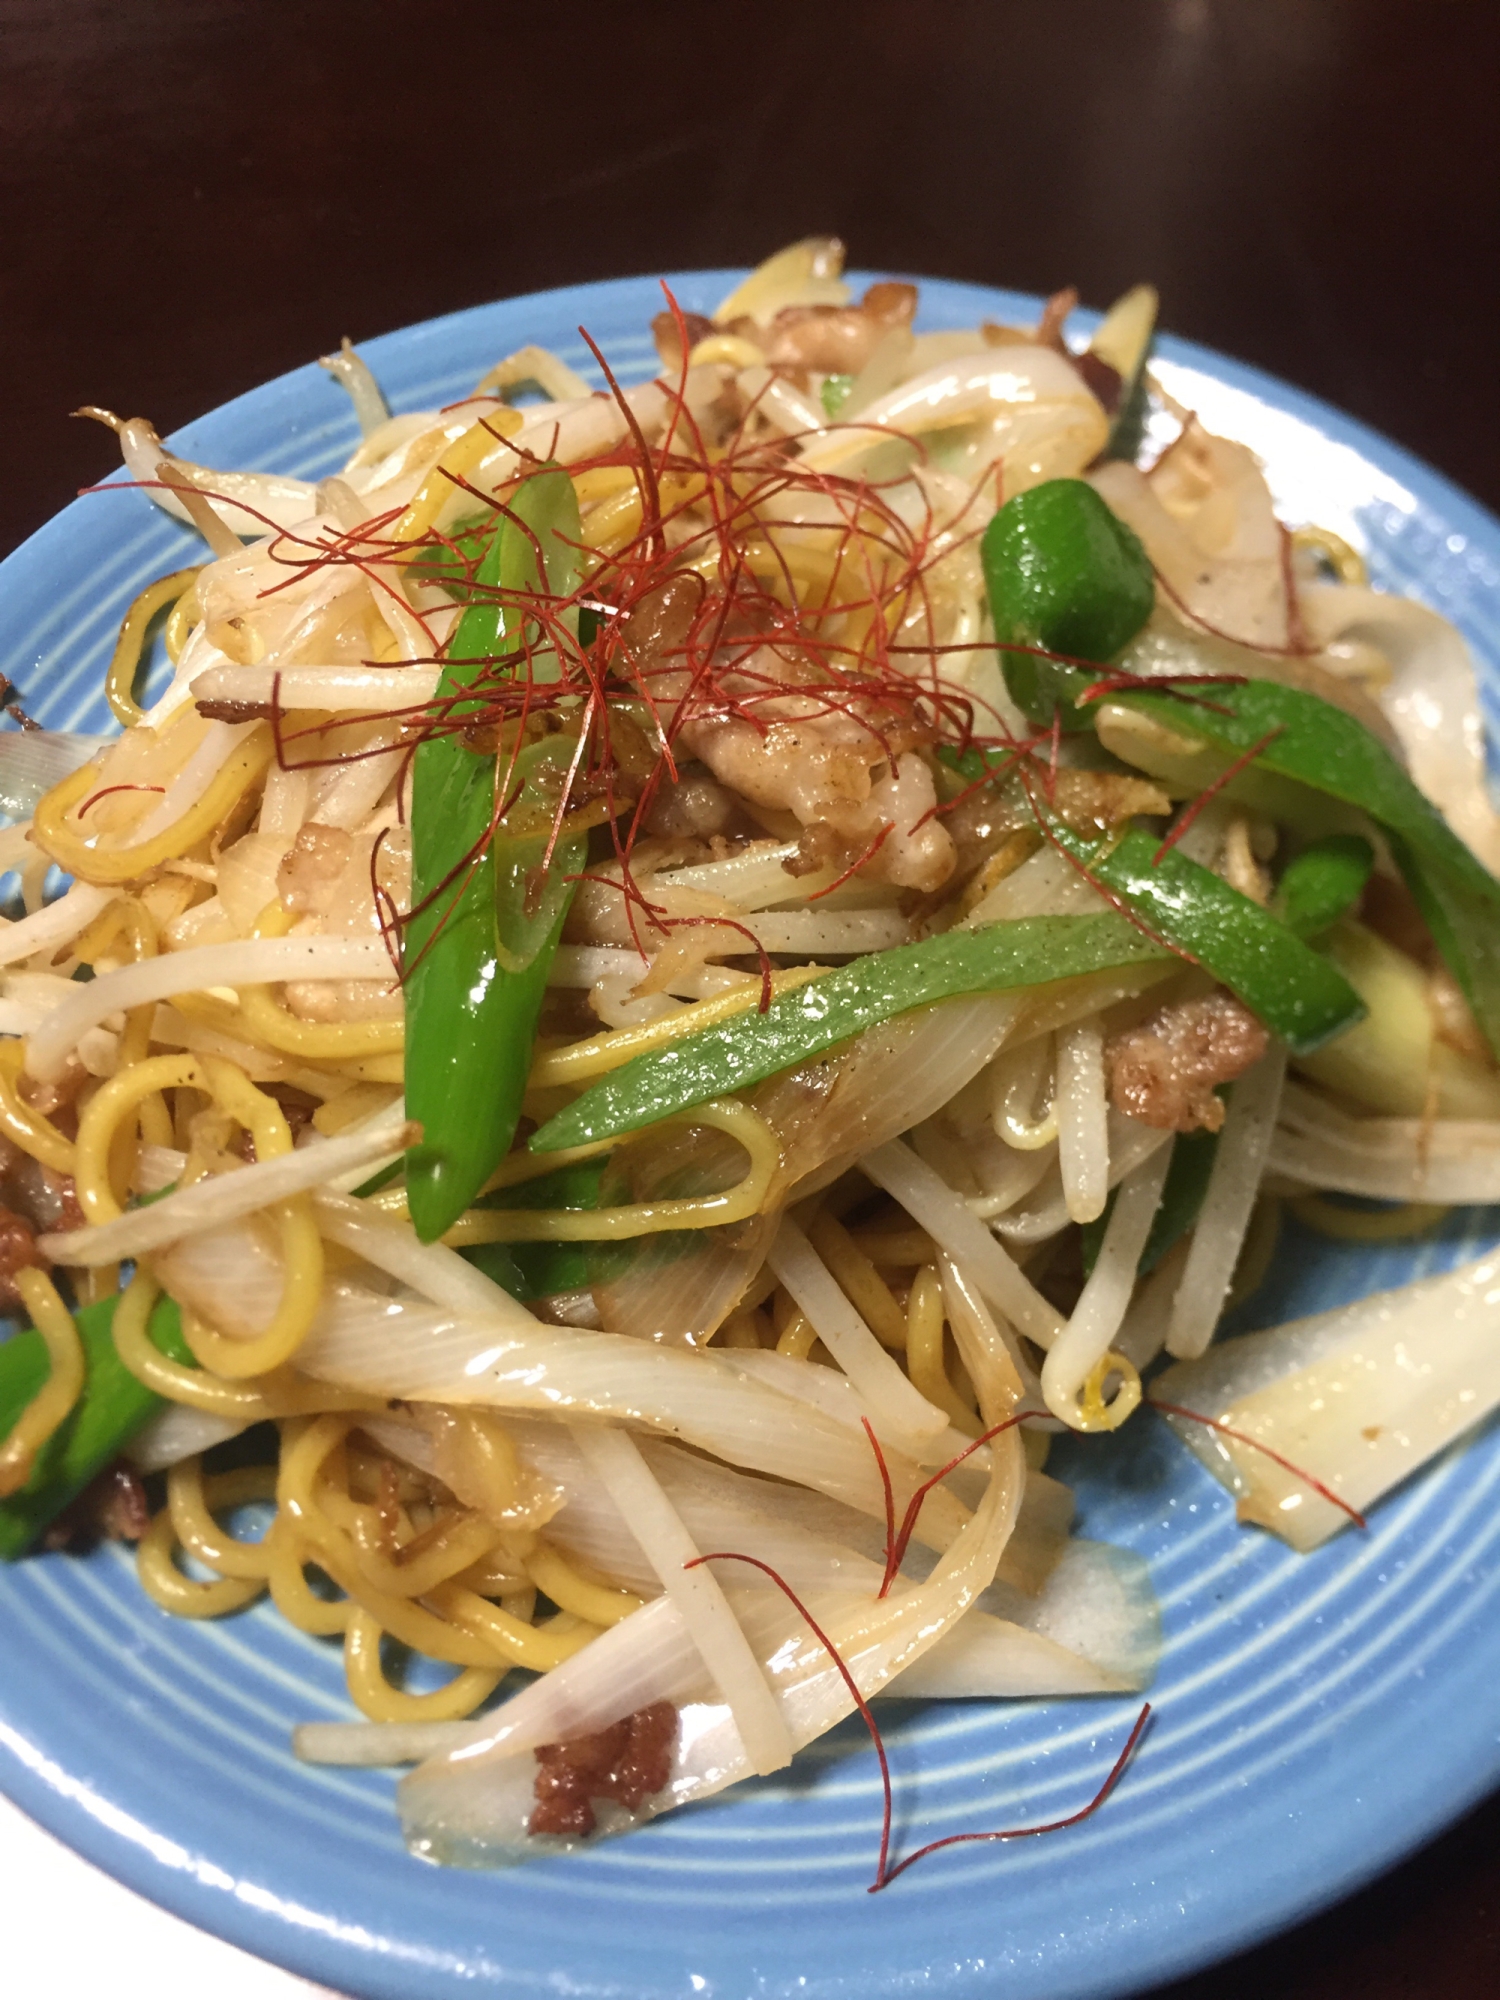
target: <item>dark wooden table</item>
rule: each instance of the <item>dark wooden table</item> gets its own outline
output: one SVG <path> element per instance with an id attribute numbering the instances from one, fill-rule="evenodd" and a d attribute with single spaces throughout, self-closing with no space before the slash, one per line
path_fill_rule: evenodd
<path id="1" fill-rule="evenodd" d="M 1258 363 L 1346 407 L 1500 506 L 1493 396 L 1500 276 L 1494 100 L 1500 73 L 1500 11 L 1486 0 L 683 0 L 525 8 L 321 0 L 315 8 L 217 0 L 0 0 L 1 547 L 10 547 L 114 461 L 106 437 L 66 415 L 85 400 L 151 416 L 163 431 L 330 346 L 492 297 L 589 277 L 746 261 L 813 229 L 839 231 L 860 263 L 1048 290 L 1072 281 L 1096 305 L 1143 276 L 1159 284 L 1168 327 Z M 1171 2000 L 1491 2000 L 1500 1990 L 1500 1802 L 1493 1802 L 1375 1887 L 1256 1952 L 1171 1989 Z"/>

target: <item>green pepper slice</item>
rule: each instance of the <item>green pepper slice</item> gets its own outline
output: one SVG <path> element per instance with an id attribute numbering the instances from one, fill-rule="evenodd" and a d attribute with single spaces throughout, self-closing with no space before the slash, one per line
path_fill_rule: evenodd
<path id="1" fill-rule="evenodd" d="M 538 897 L 535 878 L 550 836 L 538 835 L 537 819 L 558 754 L 547 739 L 520 752 L 509 779 L 520 791 L 496 826 L 497 759 L 451 735 L 423 740 L 413 758 L 413 917 L 407 926 L 404 949 L 407 1026 L 405 1076 L 407 1113 L 423 1125 L 423 1138 L 407 1158 L 408 1203 L 414 1227 L 423 1242 L 437 1238 L 457 1219 L 509 1148 L 517 1122 L 550 960 L 566 913 L 567 891 L 556 884 L 582 861 L 577 841 L 559 851 Z M 533 646 L 528 670 L 537 684 L 558 678 L 558 664 L 515 601 L 518 594 L 542 591 L 565 599 L 577 588 L 577 499 L 568 473 L 553 466 L 524 482 L 500 520 L 476 578 L 476 595 L 455 629 L 440 691 L 450 695 L 473 686 L 491 660 Z M 479 698 L 449 714 L 483 709 Z"/>
<path id="2" fill-rule="evenodd" d="M 84 1389 L 70 1414 L 40 1449 L 26 1484 L 0 1502 L 0 1559 L 12 1560 L 26 1552 L 43 1530 L 118 1454 L 165 1402 L 127 1370 L 115 1347 L 112 1324 L 119 1298 L 111 1297 L 80 1309 L 74 1316 L 84 1354 Z M 0 1345 L 0 1437 L 7 1435 L 47 1380 L 50 1364 L 42 1334 L 28 1328 Z M 162 1354 L 185 1366 L 197 1365 L 182 1333 L 180 1314 L 174 1302 L 164 1297 L 157 1301 L 148 1323 L 149 1335 Z"/>

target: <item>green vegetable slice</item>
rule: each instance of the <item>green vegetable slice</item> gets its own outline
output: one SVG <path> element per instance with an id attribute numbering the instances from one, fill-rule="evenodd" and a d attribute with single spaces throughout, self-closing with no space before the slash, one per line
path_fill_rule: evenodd
<path id="1" fill-rule="evenodd" d="M 1169 951 L 1122 916 L 1105 914 L 1019 919 L 943 935 L 867 956 L 778 997 L 764 1013 L 749 1011 L 633 1060 L 595 1085 L 533 1135 L 530 1146 L 542 1152 L 585 1144 L 647 1125 L 693 1105 L 748 1087 L 909 1010 L 956 997 L 1037 986 L 1118 967 L 1170 958 Z"/>
<path id="2" fill-rule="evenodd" d="M 40 1450 L 26 1485 L 0 1502 L 0 1559 L 11 1560 L 21 1556 L 43 1530 L 118 1454 L 149 1418 L 164 1406 L 163 1400 L 130 1373 L 116 1351 L 112 1332 L 117 1296 L 80 1309 L 74 1316 L 85 1358 L 84 1387 L 76 1406 Z M 0 1437 L 7 1435 L 48 1378 L 50 1364 L 42 1335 L 31 1328 L 0 1344 Z M 164 1297 L 157 1302 L 149 1322 L 150 1337 L 163 1354 L 187 1367 L 196 1364 L 182 1334 L 179 1308 Z"/>
<path id="3" fill-rule="evenodd" d="M 1108 688 L 1099 697 L 1148 715 L 1179 734 L 1199 738 L 1218 752 L 1224 769 L 1247 755 L 1254 766 L 1359 810 L 1379 825 L 1447 964 L 1457 980 L 1491 1048 L 1500 1056 L 1500 885 L 1471 853 L 1386 747 L 1348 713 L 1308 692 L 1266 679 L 1235 685 L 1212 685 L 1175 695 L 1135 686 Z M 1056 707 L 1087 727 L 1088 716 L 1078 699 L 1092 684 L 1085 673 L 1059 663 L 1013 654 L 1005 664 L 1010 693 L 1035 721 L 1048 721 Z"/>
<path id="4" fill-rule="evenodd" d="M 1155 599 L 1155 577 L 1141 542 L 1086 482 L 1074 478 L 1046 481 L 1015 496 L 994 515 L 981 539 L 981 557 L 999 645 L 1038 646 L 1076 658 L 1107 661 L 1122 649 L 1149 618 Z"/>
<path id="5" fill-rule="evenodd" d="M 547 739 L 522 751 L 511 779 L 520 792 L 493 838 L 497 758 L 444 735 L 419 744 L 413 768 L 413 916 L 404 939 L 407 1026 L 405 1076 L 407 1110 L 425 1133 L 407 1159 L 408 1208 L 420 1239 L 433 1241 L 457 1219 L 509 1148 L 517 1121 L 548 969 L 570 898 L 562 878 L 582 864 L 582 841 L 564 842 L 555 853 L 541 899 L 532 907 L 531 883 L 547 849 L 542 815 L 560 796 L 559 750 Z M 456 627 L 441 688 L 448 695 L 472 686 L 491 660 L 528 643 L 538 647 L 528 665 L 534 681 L 556 680 L 559 668 L 513 602 L 515 593 L 539 590 L 564 598 L 576 587 L 578 514 L 571 478 L 555 466 L 524 482 L 510 503 L 515 522 L 500 518 L 476 578 L 476 595 Z M 456 710 L 483 709 L 479 699 Z"/>
<path id="6" fill-rule="evenodd" d="M 1313 843 L 1289 863 L 1282 875 L 1272 907 L 1282 922 L 1300 937 L 1312 938 L 1324 933 L 1359 901 L 1373 864 L 1374 852 L 1370 842 L 1358 835 L 1333 835 Z"/>
<path id="7" fill-rule="evenodd" d="M 1089 843 L 1060 822 L 1051 822 L 1048 836 L 1084 868 L 1091 878 L 1143 920 L 1153 932 L 1194 959 L 1230 990 L 1297 1055 L 1309 1053 L 1363 1017 L 1365 1005 L 1341 973 L 1272 915 L 1210 871 L 1173 848 L 1161 853 L 1157 837 L 1135 829 L 1114 842 Z"/>
<path id="8" fill-rule="evenodd" d="M 1148 406 L 1147 369 L 1153 347 L 1159 298 L 1154 287 L 1144 284 L 1135 286 L 1115 302 L 1090 341 L 1090 352 L 1116 370 L 1121 379 L 1120 396 L 1101 458 L 1134 461 L 1140 452 Z"/>

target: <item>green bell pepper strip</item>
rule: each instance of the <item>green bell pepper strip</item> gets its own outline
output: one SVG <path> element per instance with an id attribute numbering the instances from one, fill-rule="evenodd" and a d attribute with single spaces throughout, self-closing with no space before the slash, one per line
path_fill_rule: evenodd
<path id="1" fill-rule="evenodd" d="M 1197 1222 L 1216 1154 L 1219 1134 L 1204 1130 L 1177 1134 L 1161 1198 L 1138 1263 L 1138 1274 L 1147 1275 Z"/>
<path id="2" fill-rule="evenodd" d="M 1170 952 L 1120 915 L 1103 914 L 1003 921 L 873 953 L 777 997 L 764 1013 L 751 1010 L 634 1059 L 590 1088 L 531 1137 L 531 1150 L 544 1152 L 587 1143 L 646 1126 L 683 1109 L 753 1085 L 905 1012 L 951 998 L 1031 987 L 1111 969 L 1168 959 Z"/>
<path id="3" fill-rule="evenodd" d="M 506 1244 L 473 1245 L 459 1252 L 520 1301 L 587 1289 L 593 1277 L 593 1244 L 541 1241 Z M 600 1186 L 608 1162 L 603 1157 L 563 1166 L 532 1180 L 499 1190 L 477 1203 L 478 1208 L 531 1209 L 591 1209 L 599 1206 Z"/>
<path id="4" fill-rule="evenodd" d="M 1086 482 L 1076 479 L 1048 480 L 1013 497 L 993 516 L 982 536 L 980 550 L 997 640 L 1003 650 L 1007 645 L 1038 646 L 1076 658 L 1105 662 L 1119 652 L 1148 620 L 1155 601 L 1155 579 L 1148 556 L 1136 535 Z"/>
<path id="5" fill-rule="evenodd" d="M 1098 697 L 1150 716 L 1178 734 L 1199 739 L 1219 753 L 1224 769 L 1253 750 L 1252 769 L 1273 774 L 1360 811 L 1380 827 L 1442 955 L 1461 988 L 1490 1046 L 1500 1056 L 1500 884 L 1478 861 L 1384 745 L 1351 715 L 1315 695 L 1268 679 L 1193 689 L 1193 700 L 1136 686 L 1110 688 Z M 1091 686 L 1087 674 L 1059 663 L 1013 656 L 1005 665 L 1011 694 L 1034 721 L 1045 722 L 1058 707 L 1088 723 L 1077 699 Z"/>
<path id="6" fill-rule="evenodd" d="M 1176 849 L 1161 852 L 1156 836 L 1134 828 L 1116 841 L 1088 842 L 1059 821 L 1048 822 L 1048 837 L 1109 894 L 1147 924 L 1153 933 L 1195 960 L 1239 997 L 1256 1016 L 1296 1054 L 1309 1053 L 1363 1017 L 1366 1007 L 1344 976 L 1267 911 Z"/>
<path id="7" fill-rule="evenodd" d="M 413 757 L 413 906 L 404 941 L 406 1016 L 405 1090 L 408 1115 L 423 1125 L 423 1139 L 407 1156 L 408 1209 L 420 1239 L 432 1242 L 457 1219 L 509 1148 L 517 1122 L 549 965 L 566 911 L 568 895 L 549 888 L 543 896 L 544 922 L 527 911 L 530 874 L 544 856 L 547 840 L 535 838 L 545 779 L 557 776 L 550 738 L 521 752 L 510 780 L 521 788 L 500 831 L 493 832 L 497 759 L 447 735 L 423 740 Z M 577 587 L 577 500 L 569 475 L 554 466 L 526 481 L 510 503 L 516 522 L 501 517 L 475 580 L 485 595 L 463 612 L 450 644 L 441 692 L 451 695 L 473 685 L 488 661 L 538 639 L 507 593 L 544 590 L 564 598 Z M 552 881 L 582 865 L 582 843 L 570 840 L 553 853 Z M 557 660 L 539 651 L 530 668 L 536 682 L 558 679 Z M 514 846 L 506 836 L 512 814 L 519 817 Z M 449 713 L 483 710 L 479 698 Z"/>
<path id="8" fill-rule="evenodd" d="M 1373 866 L 1374 852 L 1369 841 L 1358 835 L 1333 835 L 1313 843 L 1290 862 L 1281 877 L 1271 906 L 1277 916 L 1288 928 L 1304 939 L 1321 935 L 1358 902 Z"/>
<path id="9" fill-rule="evenodd" d="M 118 1300 L 112 1297 L 81 1309 L 74 1315 L 85 1358 L 84 1389 L 70 1414 L 41 1448 L 25 1485 L 0 1502 L 0 1559 L 12 1560 L 22 1555 L 44 1529 L 113 1460 L 150 1417 L 164 1406 L 163 1399 L 135 1378 L 120 1359 L 113 1340 L 113 1319 Z M 29 1328 L 0 1345 L 0 1437 L 7 1436 L 47 1379 L 50 1365 L 43 1336 Z M 148 1327 L 151 1339 L 165 1356 L 185 1366 L 197 1365 L 182 1335 L 180 1315 L 175 1303 L 164 1297 L 153 1308 Z"/>

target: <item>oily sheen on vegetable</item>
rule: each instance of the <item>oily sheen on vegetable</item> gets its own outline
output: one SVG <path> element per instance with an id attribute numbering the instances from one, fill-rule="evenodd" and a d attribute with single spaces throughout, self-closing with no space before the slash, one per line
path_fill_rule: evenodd
<path id="1" fill-rule="evenodd" d="M 1362 1242 L 1427 1227 L 1452 1204 L 1500 1198 L 1500 902 L 1471 668 L 1437 615 L 1368 590 L 1360 556 L 1320 524 L 1279 521 L 1259 462 L 1158 395 L 1151 370 L 1156 294 L 1137 286 L 1084 343 L 1061 293 L 1034 325 L 927 331 L 915 285 L 848 289 L 839 243 L 811 237 L 770 257 L 706 317 L 663 293 L 650 378 L 624 383 L 598 348 L 589 378 L 539 346 L 500 357 L 448 408 L 396 411 L 355 349 L 327 359 L 362 442 L 318 483 L 187 463 L 144 420 L 104 412 L 132 479 L 206 545 L 130 607 L 105 682 L 117 736 L 0 736 L 0 862 L 23 886 L 0 931 L 0 1285 L 21 1328 L 0 1346 L 0 1558 L 104 1532 L 133 1538 L 143 1590 L 178 1616 L 274 1615 L 343 1656 L 351 1714 L 296 1729 L 304 1758 L 410 1766 L 394 1805 L 416 1854 L 469 1866 L 568 1852 L 785 1765 L 855 1712 L 878 1752 L 885 1806 L 872 1889 L 969 1837 L 904 1828 L 880 1736 L 880 1701 L 1140 1695 L 1163 1641 L 1144 1565 L 1072 1534 L 1072 1493 L 1045 1468 L 1051 1438 L 1169 1419 L 1257 1525 L 1304 1549 L 1346 1531 L 1494 1405 L 1489 1262 L 1296 1325 L 1219 1338 L 1227 1304 L 1253 1299 L 1288 1201 L 1306 1225 Z M 1146 1739 L 1138 1701 L 1102 1785 L 1057 1826 L 1102 1807 Z"/>

